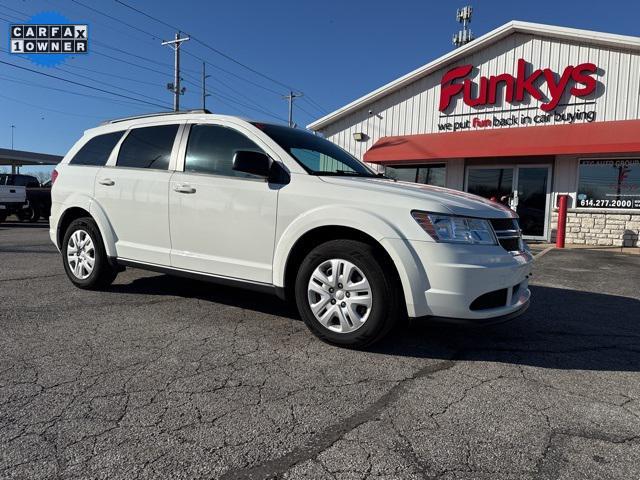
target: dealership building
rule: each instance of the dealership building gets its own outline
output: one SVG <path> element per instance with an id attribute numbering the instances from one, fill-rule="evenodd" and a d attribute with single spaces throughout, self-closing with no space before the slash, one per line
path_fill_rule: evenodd
<path id="1" fill-rule="evenodd" d="M 640 38 L 513 21 L 427 64 L 329 114 L 308 126 L 369 164 L 397 179 L 436 185 L 467 191 L 508 205 L 518 212 L 524 236 L 531 240 L 554 241 L 556 232 L 558 195 L 568 194 L 567 243 L 616 246 L 639 246 L 640 222 Z"/>

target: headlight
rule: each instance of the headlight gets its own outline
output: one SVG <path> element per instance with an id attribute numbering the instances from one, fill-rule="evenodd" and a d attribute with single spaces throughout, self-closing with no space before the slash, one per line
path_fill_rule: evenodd
<path id="1" fill-rule="evenodd" d="M 416 211 L 410 213 L 423 230 L 428 234 L 437 242 L 470 244 L 491 245 L 497 245 L 497 241 L 491 225 L 488 220 L 474 218 L 454 216 Z"/>

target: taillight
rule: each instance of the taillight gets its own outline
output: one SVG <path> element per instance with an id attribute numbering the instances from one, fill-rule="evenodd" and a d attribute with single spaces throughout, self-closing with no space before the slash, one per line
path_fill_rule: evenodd
<path id="1" fill-rule="evenodd" d="M 51 177 L 51 185 L 53 186 L 59 174 L 57 170 L 55 168 L 52 172 Z"/>

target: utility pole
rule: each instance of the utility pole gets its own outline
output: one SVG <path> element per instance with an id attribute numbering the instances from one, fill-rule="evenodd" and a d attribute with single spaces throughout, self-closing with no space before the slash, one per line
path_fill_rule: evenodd
<path id="1" fill-rule="evenodd" d="M 11 128 L 11 149 L 14 150 L 14 131 L 16 127 L 12 123 Z"/>
<path id="2" fill-rule="evenodd" d="M 206 111 L 206 97 L 211 95 L 207 93 L 206 92 L 206 79 L 210 77 L 210 75 L 206 75 L 206 65 L 204 61 L 202 63 L 202 109 Z"/>
<path id="3" fill-rule="evenodd" d="M 180 95 L 184 94 L 185 88 L 180 88 L 180 47 L 183 41 L 189 41 L 189 37 L 180 38 L 180 32 L 177 32 L 173 41 L 163 41 L 161 45 L 169 45 L 174 51 L 174 82 L 167 85 L 167 88 L 174 93 L 174 111 L 179 111 L 180 108 L 179 103 L 180 103 L 179 99 Z"/>
<path id="4" fill-rule="evenodd" d="M 301 97 L 304 95 L 301 93 L 294 93 L 293 91 L 289 91 L 289 95 L 284 96 L 283 98 L 288 100 L 288 124 L 291 128 L 292 127 L 294 126 L 293 117 L 293 103 L 295 98 Z"/>

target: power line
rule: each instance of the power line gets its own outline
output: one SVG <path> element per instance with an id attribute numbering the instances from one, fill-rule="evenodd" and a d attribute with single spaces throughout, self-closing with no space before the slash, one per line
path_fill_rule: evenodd
<path id="1" fill-rule="evenodd" d="M 282 117 L 268 113 L 260 109 L 252 107 L 252 106 L 245 104 L 225 95 L 212 91 L 208 91 L 209 94 L 216 97 L 230 101 L 237 105 L 241 106 L 247 109 L 262 113 L 262 114 L 267 116 L 281 121 L 286 122 L 286 119 Z M 222 102 L 227 104 L 227 102 Z"/>
<path id="2" fill-rule="evenodd" d="M 110 59 L 116 61 L 136 67 L 149 71 L 160 74 L 164 76 L 168 76 L 169 74 L 168 72 L 164 72 L 153 68 L 141 65 L 122 59 L 112 56 L 103 52 L 97 51 L 94 48 L 93 53 Z"/>
<path id="3" fill-rule="evenodd" d="M 13 102 L 25 105 L 41 110 L 48 111 L 65 115 L 83 117 L 98 119 L 104 118 L 98 116 L 92 115 L 82 114 L 74 112 L 70 112 L 49 108 L 38 105 L 33 104 L 14 98 L 6 96 L 0 94 L 0 97 Z"/>
<path id="4" fill-rule="evenodd" d="M 4 9 L 5 7 L 5 9 L 23 16 L 30 17 L 31 15 L 16 9 L 10 7 L 3 4 L 0 4 Z"/>
<path id="5" fill-rule="evenodd" d="M 164 109 L 168 109 L 167 105 L 161 105 L 157 103 L 151 102 L 134 97 L 114 92 L 94 86 L 88 85 L 61 77 L 25 67 L 1 60 L 0 63 L 19 69 L 62 81 L 87 88 L 123 98 L 155 106 Z"/>
<path id="6" fill-rule="evenodd" d="M 79 73 L 71 72 L 62 68 L 58 66 L 55 66 L 54 69 L 62 72 L 69 73 L 76 76 L 114 88 L 119 90 L 126 91 L 130 91 L 130 89 L 126 88 L 116 85 L 100 81 L 86 75 L 83 75 Z M 162 101 L 158 99 L 144 94 L 139 92 L 132 92 L 139 96 L 154 101 Z M 7 50 L 0 47 L 0 52 L 9 53 Z M 21 56 L 17 56 L 22 60 L 27 60 Z"/>
<path id="7" fill-rule="evenodd" d="M 325 115 L 329 113 L 329 111 L 327 110 L 312 99 L 307 96 L 306 96 L 302 98 L 302 100 L 307 102 L 308 104 L 312 106 L 323 115 Z"/>
<path id="8" fill-rule="evenodd" d="M 208 49 L 214 52 L 228 60 L 244 68 L 261 77 L 285 88 L 288 90 L 298 90 L 249 66 L 243 63 L 229 55 L 209 45 L 193 35 L 189 34 L 191 39 Z M 184 29 L 174 26 L 120 0 L 114 0 L 118 3 L 146 17 L 174 30 L 184 31 Z"/>
<path id="9" fill-rule="evenodd" d="M 279 116 L 241 93 L 218 78 L 213 79 L 228 89 L 236 93 L 250 104 L 244 103 L 230 96 L 224 96 L 220 93 L 214 93 L 216 97 L 224 98 L 238 105 L 253 111 L 259 112 L 272 118 L 284 121 L 284 118 Z M 72 0 L 74 3 L 135 30 L 140 31 L 153 38 L 160 38 L 151 32 L 140 29 L 112 15 L 107 14 L 85 4 L 77 0 Z M 166 63 L 159 62 L 103 43 L 98 41 L 93 42 L 104 48 L 161 66 L 166 67 L 171 67 Z M 205 63 L 222 72 L 277 95 L 280 95 L 279 92 L 245 78 L 210 62 Z M 146 66 L 135 63 L 94 50 L 94 53 L 119 62 L 164 75 L 168 73 Z M 96 82 L 100 81 L 85 75 L 75 74 L 81 77 Z M 127 89 L 111 84 L 106 84 L 113 88 L 126 91 Z M 202 61 L 206 61 L 187 51 L 185 53 Z M 153 100 L 154 102 L 159 100 L 142 94 L 137 94 L 143 97 Z M 197 86 L 193 81 L 186 80 L 184 82 Z M 120 76 L 120 78 L 132 81 L 137 80 Z M 55 67 L 60 71 L 71 73 L 59 67 Z M 302 111 L 313 117 L 309 112 L 301 108 Z M 13 10 L 24 15 L 28 14 L 14 9 Z M 83 68 L 81 67 L 68 65 L 72 68 Z M 106 74 L 118 78 L 119 76 L 111 74 Z M 134 9 L 134 7 L 124 4 L 123 5 Z M 104 91 L 107 93 L 115 94 L 115 92 Z M 143 82 L 152 85 L 156 85 L 150 82 Z M 105 72 L 93 72 L 105 74 Z M 186 73 L 184 77 L 190 77 Z M 139 98 L 134 100 L 141 101 Z"/>
<path id="10" fill-rule="evenodd" d="M 17 16 L 4 12 L 0 12 L 3 16 L 8 17 L 8 18 L 1 17 L 1 18 L 9 23 L 17 22 L 21 22 L 24 20 Z"/>
<path id="11" fill-rule="evenodd" d="M 71 0 L 76 4 L 125 26 L 130 28 L 138 33 L 142 33 L 156 40 L 161 38 L 150 31 L 142 29 L 115 16 L 101 11 L 78 0 Z M 290 90 L 296 90 L 283 83 L 258 71 L 198 39 L 191 36 L 194 40 L 212 51 L 262 77 Z M 282 92 L 279 92 L 245 78 L 210 62 L 206 62 L 210 66 L 229 75 L 239 79 L 264 90 L 280 96 Z M 174 26 L 139 9 L 119 0 L 115 0 L 117 3 L 174 30 L 182 30 Z M 97 45 L 158 65 L 173 68 L 170 65 L 149 59 L 115 47 L 94 41 Z M 324 114 L 329 112 L 312 99 L 305 95 L 304 100 Z M 103 53 L 103 56 L 148 70 L 160 73 L 156 70 L 109 56 Z M 8 9 L 26 16 L 30 16 L 26 13 L 6 6 L 4 7 Z M 185 51 L 184 53 L 204 61 L 206 61 L 189 52 Z M 200 73 L 193 70 L 182 69 L 194 73 Z M 313 117 L 310 113 L 303 109 L 301 110 Z"/>
<path id="12" fill-rule="evenodd" d="M 143 33 L 149 36 L 155 41 L 161 39 L 154 34 L 150 32 L 143 30 L 139 26 L 135 26 L 113 16 L 96 9 L 77 0 L 70 0 L 77 4 L 98 14 L 111 19 L 136 31 Z"/>
<path id="13" fill-rule="evenodd" d="M 130 89 L 112 84 L 100 81 L 93 78 L 89 76 L 80 74 L 81 73 L 70 72 L 66 70 L 59 67 L 54 67 L 56 70 L 67 73 L 71 73 L 73 75 L 89 80 L 93 82 L 98 82 L 105 85 L 119 90 L 126 91 L 130 91 Z M 143 98 L 146 98 L 150 100 L 157 101 L 162 101 L 158 99 L 139 92 L 132 92 Z"/>
<path id="14" fill-rule="evenodd" d="M 275 90 L 265 86 L 252 81 L 235 73 L 221 67 L 210 62 L 205 60 L 206 64 L 216 69 L 245 82 L 252 85 L 274 94 L 274 95 L 281 96 L 281 92 Z M 183 52 L 188 55 L 198 59 L 202 61 L 203 59 L 199 56 L 196 55 L 186 50 Z"/>
<path id="15" fill-rule="evenodd" d="M 16 80 L 15 78 L 7 77 L 0 75 L 0 79 L 23 86 L 26 85 L 50 91 L 56 91 L 73 95 L 105 101 L 106 101 L 112 104 L 117 103 L 125 105 L 132 105 L 140 107 L 140 103 L 125 100 L 115 99 L 112 98 L 73 91 L 32 82 L 25 80 Z"/>
<path id="16" fill-rule="evenodd" d="M 173 69 L 173 65 L 168 63 L 155 60 L 151 59 L 147 57 L 135 54 L 107 44 L 96 40 L 94 40 L 93 43 L 101 47 L 127 55 L 135 58 L 141 60 L 163 67 Z M 188 71 L 194 73 L 200 73 L 193 70 L 187 70 Z"/>
<path id="17" fill-rule="evenodd" d="M 77 65 L 73 65 L 68 63 L 63 66 L 70 68 L 82 70 L 101 75 L 117 78 L 122 80 L 129 81 L 152 86 L 159 86 L 160 84 L 156 82 L 145 81 L 138 78 L 129 77 L 102 71 L 92 69 Z M 58 68 L 69 73 L 74 73 L 63 69 L 59 66 Z"/>

